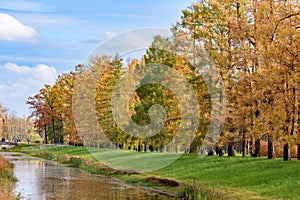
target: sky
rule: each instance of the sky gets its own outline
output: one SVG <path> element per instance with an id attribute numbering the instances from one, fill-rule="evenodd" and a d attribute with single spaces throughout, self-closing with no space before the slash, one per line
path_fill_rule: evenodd
<path id="1" fill-rule="evenodd" d="M 13 0 L 0 0 L 0 103 L 7 107 L 11 113 L 21 117 L 30 114 L 30 111 L 25 103 L 28 97 L 37 93 L 42 88 L 44 84 L 53 84 L 58 74 L 66 73 L 74 69 L 77 64 L 83 63 L 91 51 L 107 39 L 120 33 L 136 29 L 153 27 L 169 29 L 175 23 L 180 20 L 181 11 L 191 5 L 192 0 L 145 0 L 141 1 L 133 0 L 88 0 L 84 1 L 74 0 Z"/>

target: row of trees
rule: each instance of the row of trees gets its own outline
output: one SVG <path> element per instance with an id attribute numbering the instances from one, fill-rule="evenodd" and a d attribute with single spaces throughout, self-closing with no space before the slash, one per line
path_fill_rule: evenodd
<path id="1" fill-rule="evenodd" d="M 268 158 L 275 158 L 275 145 L 282 145 L 284 160 L 291 160 L 291 154 L 290 149 L 292 145 L 298 145 L 298 158 L 300 154 L 300 135 L 299 131 L 300 99 L 299 87 L 300 69 L 300 57 L 298 48 L 300 41 L 299 32 L 300 26 L 299 1 L 261 1 L 201 0 L 184 10 L 180 21 L 172 27 L 173 37 L 168 39 L 161 36 L 155 37 L 145 56 L 140 60 L 134 59 L 125 66 L 119 56 L 112 58 L 102 55 L 92 60 L 89 66 L 77 66 L 75 72 L 60 75 L 54 85 L 45 85 L 36 96 L 30 97 L 27 103 L 33 108 L 36 129 L 44 136 L 44 142 L 68 142 L 72 144 L 109 145 L 126 149 L 161 151 L 165 150 L 198 152 L 203 142 L 209 142 L 211 138 L 204 138 L 208 130 L 212 113 L 212 93 L 202 75 L 204 74 L 214 81 L 214 75 L 203 72 L 212 66 L 206 60 L 213 60 L 222 77 L 225 94 L 220 94 L 220 102 L 225 101 L 227 110 L 225 123 L 217 144 L 212 144 L 221 149 L 228 148 L 228 155 L 234 155 L 234 149 L 241 150 L 243 155 L 260 156 L 261 140 L 268 140 Z M 185 103 L 179 101 L 174 92 L 159 84 L 142 84 L 151 77 L 143 75 L 144 67 L 152 63 L 159 63 L 177 71 L 184 76 L 193 89 L 198 100 L 199 112 L 199 121 L 190 118 L 185 122 L 180 112 Z M 139 133 L 127 133 L 133 130 L 133 125 L 125 120 L 121 128 L 116 122 L 119 117 L 113 114 L 114 105 L 112 99 L 121 98 L 117 101 L 122 101 L 122 91 L 118 91 L 117 84 L 119 79 L 134 73 L 141 75 L 131 76 L 131 80 L 122 82 L 130 87 L 140 85 L 130 98 L 129 107 L 130 118 L 137 124 L 141 126 L 151 124 L 149 112 L 151 106 L 157 104 L 163 106 L 166 111 L 166 118 L 165 123 L 159 134 L 149 137 L 138 137 Z M 76 80 L 85 83 L 81 87 L 82 91 L 93 90 L 92 96 L 74 93 Z M 99 135 L 99 127 L 93 125 L 91 112 L 95 112 L 96 119 L 109 142 L 108 144 Z M 191 142 L 187 142 L 189 137 L 191 124 L 186 123 L 189 120 L 197 126 Z M 75 127 L 73 112 L 80 116 L 80 126 Z M 94 107 L 90 110 L 85 110 L 86 103 L 92 99 Z M 179 129 L 185 132 L 178 142 L 176 136 Z M 162 78 L 165 84 L 169 80 Z M 168 146 L 171 141 L 173 145 Z"/>
<path id="2" fill-rule="evenodd" d="M 39 141 L 40 138 L 35 133 L 32 120 L 31 121 L 31 118 L 22 117 L 24 118 L 17 117 L 14 113 L 10 113 L 8 109 L 1 104 L 0 105 L 0 137 L 1 141 L 22 142 L 31 142 Z"/>
<path id="3" fill-rule="evenodd" d="M 32 115 L 34 119 L 36 128 L 44 138 L 44 143 L 62 143 L 79 144 L 108 147 L 116 147 L 124 149 L 142 151 L 180 151 L 190 149 L 190 151 L 197 152 L 202 141 L 209 123 L 210 103 L 207 87 L 202 77 L 198 74 L 193 66 L 180 56 L 176 55 L 170 48 L 172 45 L 168 38 L 164 38 L 160 36 L 155 36 L 153 43 L 142 60 L 133 59 L 125 68 L 121 58 L 117 55 L 113 58 L 105 56 L 94 58 L 91 62 L 91 66 L 84 66 L 80 65 L 76 67 L 76 71 L 61 75 L 57 79 L 53 86 L 45 85 L 38 94 L 29 98 L 27 102 L 33 110 Z M 191 120 L 195 123 L 200 125 L 195 127 L 196 131 L 196 135 L 191 145 L 182 139 L 175 144 L 168 147 L 167 146 L 175 137 L 182 122 L 180 114 L 180 106 L 184 106 L 184 100 L 180 105 L 178 99 L 169 89 L 157 84 L 142 84 L 146 79 L 150 78 L 152 73 L 144 77 L 144 69 L 146 65 L 152 63 L 159 63 L 163 65 L 180 71 L 192 86 L 198 99 L 201 110 L 199 121 Z M 125 102 L 124 97 L 127 93 L 122 90 L 118 90 L 117 82 L 123 77 L 129 75 L 135 71 L 136 76 L 123 83 L 124 88 L 136 85 L 138 89 L 134 91 L 129 101 L 129 108 L 130 118 L 141 127 L 152 122 L 149 115 L 149 110 L 152 105 L 159 104 L 163 106 L 167 114 L 165 124 L 160 132 L 150 137 L 146 137 L 142 138 L 135 135 L 132 124 L 123 124 L 125 128 L 122 129 L 114 117 L 122 118 L 121 112 L 118 116 L 113 116 L 112 110 L 114 106 L 112 99 L 114 96 L 118 102 Z M 99 135 L 100 129 L 93 122 L 94 116 L 99 124 L 105 136 L 110 141 L 106 141 Z M 186 122 L 184 129 L 188 132 L 190 127 Z M 92 108 L 88 107 L 88 101 L 92 101 Z M 157 71 L 153 71 L 153 75 L 157 75 Z M 162 74 L 161 80 L 165 81 Z M 126 123 L 124 119 L 120 123 Z M 101 71 L 101 77 L 98 75 Z M 188 97 L 185 101 L 190 100 Z M 140 87 L 137 85 L 144 85 Z"/>
<path id="4" fill-rule="evenodd" d="M 81 143 L 75 127 L 72 112 L 72 94 L 73 96 L 75 78 L 76 72 L 69 72 L 71 73 L 59 75 L 54 85 L 52 86 L 46 84 L 35 96 L 29 97 L 27 103 L 33 111 L 31 116 L 34 120 L 34 125 L 36 130 L 43 139 L 44 144 L 53 143 L 61 143 L 68 142 L 73 144 L 76 143 L 76 144 Z"/>
<path id="5" fill-rule="evenodd" d="M 264 1 L 233 1 L 229 0 L 213 1 L 202 0 L 183 11 L 182 20 L 174 27 L 177 33 L 185 35 L 196 44 L 202 45 L 217 65 L 223 79 L 227 98 L 227 116 L 223 134 L 219 142 L 220 147 L 227 143 L 230 155 L 234 154 L 232 145 L 241 144 L 243 155 L 247 154 L 247 146 L 251 146 L 250 153 L 254 156 L 260 156 L 260 141 L 263 137 L 268 139 L 269 158 L 275 158 L 274 143 L 278 142 L 283 145 L 284 160 L 291 160 L 290 145 L 298 145 L 298 158 L 300 154 L 300 137 L 299 132 L 300 98 L 299 85 L 300 71 L 300 56 L 298 48 L 300 44 L 300 18 L 299 1 L 274 1 L 270 0 Z"/>

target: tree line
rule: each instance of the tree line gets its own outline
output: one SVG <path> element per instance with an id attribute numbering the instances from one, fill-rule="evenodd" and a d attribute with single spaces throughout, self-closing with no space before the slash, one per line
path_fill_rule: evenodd
<path id="1" fill-rule="evenodd" d="M 93 97 L 97 119 L 104 133 L 111 143 L 107 146 L 131 150 L 144 151 L 188 151 L 193 153 L 200 152 L 202 143 L 209 142 L 209 138 L 204 140 L 210 123 L 212 106 L 211 100 L 212 96 L 204 79 L 195 66 L 209 67 L 202 55 L 208 56 L 214 63 L 221 75 L 225 92 L 224 97 L 226 104 L 226 117 L 224 125 L 217 143 L 212 145 L 219 150 L 226 150 L 229 156 L 233 156 L 236 150 L 241 151 L 243 156 L 250 154 L 255 157 L 261 156 L 262 141 L 267 141 L 268 158 L 276 158 L 275 147 L 281 149 L 284 160 L 291 160 L 291 149 L 297 146 L 297 154 L 300 159 L 300 137 L 299 128 L 300 102 L 299 83 L 300 75 L 299 32 L 300 26 L 299 1 L 257 1 L 201 0 L 182 11 L 181 20 L 172 26 L 172 37 L 155 36 L 151 45 L 142 59 L 133 59 L 125 65 L 120 56 L 111 57 L 100 55 L 92 60 L 90 66 L 77 65 L 75 71 L 60 75 L 52 86 L 46 85 L 34 96 L 28 98 L 28 103 L 33 110 L 32 115 L 37 130 L 44 139 L 45 143 L 54 143 L 87 144 L 97 146 L 105 146 L 97 136 L 97 131 L 89 131 L 84 137 L 80 136 L 74 122 L 73 109 L 73 98 L 76 79 L 89 79 L 100 69 L 104 69 L 101 78 L 97 79 L 95 93 Z M 141 126 L 151 123 L 149 112 L 151 106 L 157 104 L 163 106 L 166 111 L 166 121 L 159 134 L 146 138 L 141 138 L 128 134 L 116 124 L 112 111 L 112 98 L 115 94 L 116 85 L 119 79 L 136 70 L 142 72 L 144 66 L 152 63 L 159 63 L 169 67 L 182 74 L 194 90 L 198 100 L 199 110 L 199 118 L 197 122 L 197 130 L 190 144 L 185 143 L 185 139 L 181 137 L 181 142 L 175 141 L 173 146 L 166 147 L 171 141 L 175 140 L 182 121 L 180 114 L 181 106 L 175 94 L 167 88 L 156 84 L 141 85 L 130 98 L 129 107 L 131 118 L 135 123 Z M 147 76 L 140 79 L 138 77 L 126 83 L 138 85 L 142 83 Z M 189 136 L 189 127 L 186 123 L 183 127 L 187 139 Z M 82 112 L 81 116 L 90 116 L 87 112 Z M 80 107 L 84 110 L 84 104 L 75 106 Z M 85 126 L 89 126 L 88 118 Z"/>
<path id="2" fill-rule="evenodd" d="M 299 144 L 299 69 L 299 32 L 299 2 L 294 1 L 200 1 L 183 11 L 182 21 L 177 24 L 177 30 L 190 35 L 191 39 L 202 44 L 216 63 L 224 81 L 227 99 L 227 118 L 219 145 L 228 145 L 229 155 L 233 155 L 234 145 L 241 144 L 243 156 L 247 153 L 247 146 L 251 146 L 250 153 L 254 156 L 260 156 L 260 142 L 264 137 L 268 142 L 268 158 L 275 158 L 274 144 L 279 143 L 283 145 L 283 154 L 284 160 L 291 160 L 290 145 L 298 145 L 298 158 L 300 153 Z"/>
<path id="3" fill-rule="evenodd" d="M 30 117 L 26 118 L 27 117 L 18 117 L 14 112 L 10 112 L 8 111 L 10 110 L 0 103 L 0 138 L 1 142 L 7 142 L 5 141 L 14 142 L 40 142 L 40 137 L 36 134 L 34 130 L 33 123 Z"/>

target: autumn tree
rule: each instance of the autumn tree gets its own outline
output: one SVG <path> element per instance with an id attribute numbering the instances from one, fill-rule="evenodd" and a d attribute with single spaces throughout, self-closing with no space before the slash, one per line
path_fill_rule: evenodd
<path id="1" fill-rule="evenodd" d="M 232 95 L 232 85 L 236 79 L 235 75 L 238 63 L 235 62 L 236 43 L 232 31 L 233 28 L 231 22 L 236 22 L 235 15 L 237 15 L 236 9 L 237 11 L 236 5 L 230 3 L 226 1 L 200 1 L 197 3 L 193 4 L 187 9 L 183 11 L 182 21 L 178 22 L 175 29 L 179 34 L 182 33 L 189 36 L 187 40 L 191 41 L 190 45 L 194 51 L 190 52 L 191 55 L 196 55 L 196 47 L 198 46 L 203 47 L 208 54 L 207 56 L 213 60 L 221 74 L 226 92 L 227 99 L 228 115 L 224 133 L 226 135 L 235 133 L 235 127 L 233 123 L 234 101 L 233 103 L 234 98 Z M 228 149 L 233 150 L 232 146 L 234 141 L 228 141 Z"/>
<path id="2" fill-rule="evenodd" d="M 29 108 L 33 110 L 32 111 L 31 115 L 34 120 L 34 126 L 40 134 L 43 130 L 44 132 L 43 136 L 41 135 L 43 138 L 43 142 L 46 144 L 48 144 L 48 129 L 47 127 L 50 123 L 51 125 L 51 119 L 49 118 L 49 114 L 50 112 L 48 108 L 45 104 L 43 99 L 42 98 L 39 94 L 36 95 L 32 97 L 29 97 L 27 102 L 26 103 L 31 107 Z"/>
<path id="3" fill-rule="evenodd" d="M 0 132 L 1 136 L 0 137 L 1 139 L 5 137 L 6 129 L 7 112 L 7 108 L 5 108 L 0 102 Z"/>
<path id="4" fill-rule="evenodd" d="M 223 79 L 227 96 L 227 118 L 223 135 L 223 143 L 227 143 L 230 150 L 234 150 L 231 145 L 241 143 L 243 155 L 245 155 L 246 147 L 252 144 L 251 154 L 259 157 L 260 141 L 263 136 L 267 135 L 269 139 L 270 151 L 274 149 L 272 145 L 275 140 L 284 141 L 285 160 L 289 160 L 289 146 L 292 142 L 297 129 L 299 116 L 298 111 L 297 83 L 296 78 L 298 74 L 297 67 L 299 56 L 295 45 L 299 45 L 299 3 L 292 1 L 287 2 L 259 1 L 227 1 L 203 0 L 193 4 L 183 12 L 182 20 L 173 28 L 180 37 L 188 36 L 192 46 L 202 45 L 216 64 Z M 280 123 L 270 120 L 275 118 L 280 115 Z"/>
<path id="5" fill-rule="evenodd" d="M 55 116 L 58 126 L 59 136 L 57 141 L 61 143 L 63 143 L 65 139 L 71 143 L 75 143 L 79 141 L 79 139 L 77 135 L 75 126 L 73 118 L 72 105 L 72 100 L 74 89 L 74 84 L 76 76 L 76 72 L 70 71 L 72 72 L 62 74 L 57 77 L 57 81 L 55 83 L 53 87 L 53 91 L 55 96 L 54 109 L 55 107 Z"/>
<path id="6" fill-rule="evenodd" d="M 100 125 L 103 131 L 107 138 L 117 146 L 122 148 L 123 143 L 125 143 L 125 133 L 119 128 L 114 120 L 112 113 L 112 104 L 111 100 L 113 95 L 120 95 L 114 92 L 117 82 L 121 77 L 123 73 L 122 65 L 122 59 L 117 55 L 113 58 L 111 58 L 104 56 L 101 58 L 96 58 L 93 60 L 93 64 L 91 69 L 98 70 L 103 70 L 101 77 L 97 77 L 96 83 L 97 83 L 96 87 L 95 96 L 97 117 Z"/>
<path id="7" fill-rule="evenodd" d="M 299 118 L 298 111 L 298 98 L 297 77 L 299 77 L 298 65 L 299 61 L 299 53 L 296 46 L 299 46 L 299 2 L 295 1 L 287 1 L 289 2 L 280 1 L 276 2 L 272 1 L 254 2 L 255 13 L 255 22 L 256 28 L 253 37 L 257 39 L 255 41 L 257 56 L 257 62 L 261 70 L 257 73 L 258 91 L 260 94 L 259 103 L 263 109 L 261 109 L 261 118 L 263 118 L 265 123 L 262 126 L 266 127 L 265 131 L 268 132 L 269 144 L 269 150 L 273 151 L 272 143 L 276 140 L 284 144 L 283 151 L 284 160 L 290 160 L 290 145 L 295 144 L 295 138 L 297 138 L 298 122 Z M 275 157 L 270 154 L 269 157 Z"/>
<path id="8" fill-rule="evenodd" d="M 34 121 L 35 126 L 40 132 L 43 128 L 44 134 L 44 141 L 46 144 L 50 141 L 54 143 L 60 142 L 64 142 L 64 137 L 66 137 L 68 142 L 72 142 L 73 144 L 79 142 L 78 138 L 77 133 L 73 119 L 72 108 L 72 97 L 74 89 L 74 84 L 76 73 L 74 72 L 69 72 L 71 73 L 59 75 L 56 81 L 52 86 L 47 84 L 41 89 L 40 89 L 39 93 L 32 97 L 29 97 L 27 103 L 33 111 L 31 115 Z"/>

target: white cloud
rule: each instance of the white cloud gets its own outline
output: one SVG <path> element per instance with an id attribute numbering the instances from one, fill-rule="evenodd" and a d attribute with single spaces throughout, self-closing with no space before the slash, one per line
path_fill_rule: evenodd
<path id="1" fill-rule="evenodd" d="M 31 42 L 36 40 L 37 35 L 38 35 L 36 31 L 31 27 L 23 24 L 15 18 L 7 14 L 1 13 L 0 14 L 0 40 L 5 41 Z"/>
<path id="2" fill-rule="evenodd" d="M 7 63 L 3 66 L 8 70 L 14 72 L 18 74 L 23 74 L 30 71 L 31 68 L 27 66 L 18 66 L 17 64 L 13 63 Z"/>
<path id="3" fill-rule="evenodd" d="M 34 77 L 37 79 L 39 79 L 46 82 L 53 83 L 56 77 L 57 77 L 57 73 L 55 67 L 51 66 L 48 66 L 43 64 L 39 64 L 35 68 L 34 67 L 32 72 L 34 73 L 33 76 Z"/>
<path id="4" fill-rule="evenodd" d="M 57 75 L 57 71 L 56 71 L 55 67 L 42 64 L 37 65 L 34 67 L 24 66 L 20 66 L 15 63 L 8 63 L 4 64 L 5 69 L 9 71 L 19 75 L 24 75 L 21 77 L 28 77 L 27 79 L 35 81 L 39 80 L 40 81 L 47 83 L 53 83 Z"/>
<path id="5" fill-rule="evenodd" d="M 117 35 L 118 34 L 116 34 L 112 32 L 107 31 L 106 33 L 105 31 L 105 35 L 110 38 L 111 37 L 113 37 Z"/>
<path id="6" fill-rule="evenodd" d="M 42 64 L 37 65 L 33 67 L 27 66 L 21 66 L 14 63 L 7 63 L 2 66 L 0 66 L 0 70 L 3 72 L 0 76 L 0 80 L 8 80 L 6 81 L 0 81 L 0 95 L 1 103 L 13 110 L 17 111 L 17 113 L 22 115 L 24 114 L 28 114 L 27 110 L 28 106 L 25 103 L 28 97 L 33 95 L 37 93 L 45 84 L 53 84 L 57 76 L 57 71 L 55 67 Z M 1 77 L 1 75 L 5 76 L 7 77 Z"/>

